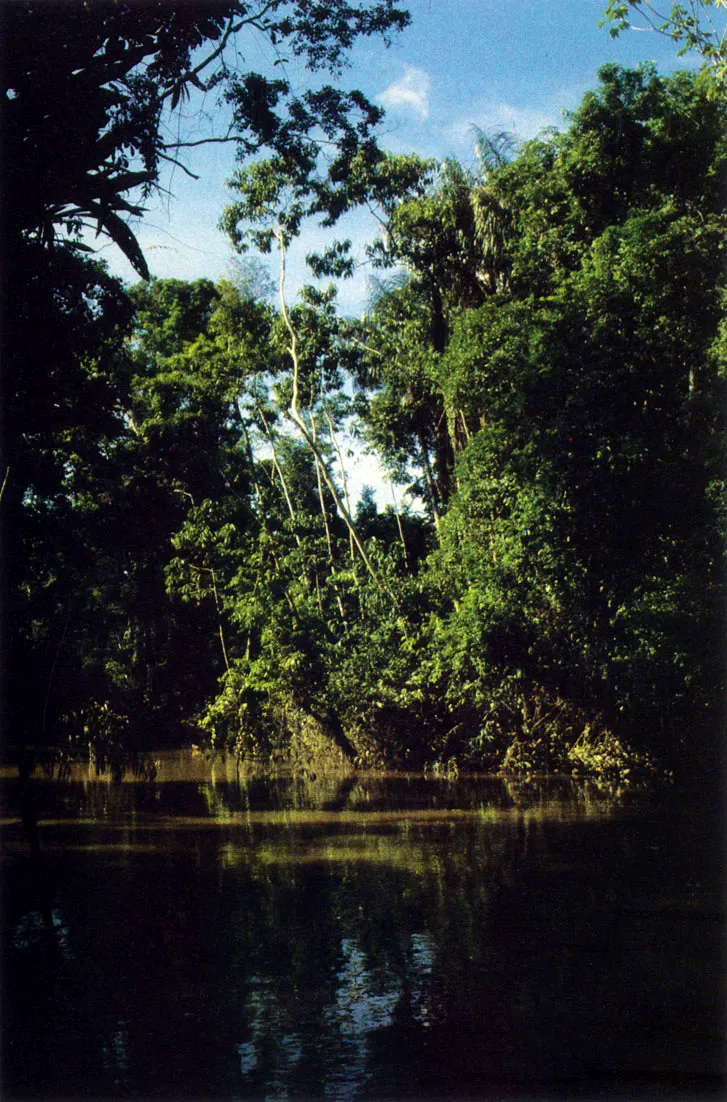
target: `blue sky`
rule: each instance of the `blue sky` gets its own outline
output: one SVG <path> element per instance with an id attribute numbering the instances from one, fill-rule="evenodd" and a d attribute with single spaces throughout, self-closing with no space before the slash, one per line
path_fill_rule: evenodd
<path id="1" fill-rule="evenodd" d="M 563 112 L 576 108 L 587 89 L 597 86 L 597 69 L 609 60 L 628 66 L 652 59 L 664 73 L 680 66 L 674 43 L 647 28 L 631 30 L 613 41 L 605 28 L 598 27 L 606 0 L 409 0 L 412 22 L 388 50 L 376 39 L 358 45 L 341 83 L 361 90 L 386 109 L 381 143 L 392 152 L 410 152 L 442 158 L 452 154 L 468 164 L 473 160 L 473 125 L 485 131 L 509 130 L 523 140 L 534 136 L 546 127 L 562 125 Z M 170 169 L 163 180 L 169 194 L 149 202 L 148 213 L 136 230 L 154 276 L 190 279 L 202 276 L 215 280 L 228 274 L 233 252 L 216 226 L 223 209 L 232 197 L 225 185 L 235 167 L 233 146 L 214 145 L 198 148 L 184 161 L 200 178 L 194 181 L 178 168 Z M 203 136 L 215 123 L 216 108 L 212 98 L 190 105 L 186 118 L 177 121 L 187 136 Z M 341 286 L 340 300 L 345 312 L 356 313 L 364 307 L 368 293 L 364 271 L 354 282 Z M 324 235 L 311 226 L 305 244 L 291 260 L 290 292 L 306 276 L 300 256 L 320 243 Z M 273 58 L 264 43 L 245 43 L 245 58 L 250 67 L 269 72 Z M 112 246 L 101 251 L 113 271 L 129 281 L 137 279 L 126 261 Z M 359 247 L 374 229 L 362 214 L 345 228 Z M 305 87 L 306 73 L 292 65 L 287 69 L 295 84 Z"/>
<path id="2" fill-rule="evenodd" d="M 388 49 L 374 39 L 357 46 L 341 84 L 359 88 L 387 110 L 380 141 L 391 152 L 411 152 L 439 158 L 454 155 L 467 165 L 474 161 L 474 127 L 487 131 L 507 130 L 524 140 L 563 122 L 563 112 L 576 109 L 586 91 L 597 86 L 597 70 L 610 60 L 629 67 L 650 59 L 665 73 L 682 65 L 672 41 L 647 29 L 631 31 L 614 40 L 598 24 L 607 0 L 408 0 L 413 22 Z M 169 194 L 152 203 L 137 232 L 153 276 L 192 279 L 203 276 L 215 280 L 229 275 L 234 253 L 217 227 L 224 206 L 234 198 L 225 185 L 235 168 L 234 147 L 213 145 L 197 149 L 184 161 L 201 179 L 193 181 L 177 167 L 162 180 Z M 381 506 L 391 503 L 391 489 L 383 483 L 376 459 L 349 441 L 343 441 L 348 450 L 349 490 L 356 501 L 364 484 L 374 485 Z M 187 139 L 197 139 L 221 127 L 212 96 L 189 104 L 186 117 L 174 122 Z M 288 260 L 288 299 L 293 299 L 297 285 L 312 280 L 302 257 L 325 242 L 326 234 L 311 225 L 304 240 Z M 367 307 L 369 271 L 363 266 L 356 278 L 339 285 L 339 302 L 344 313 L 357 314 Z M 377 229 L 370 215 L 361 213 L 336 231 L 338 236 L 350 236 L 360 256 Z M 256 71 L 271 72 L 274 58 L 265 43 L 245 42 L 245 62 Z M 130 282 L 138 279 L 119 252 L 110 246 L 102 252 L 114 272 Z M 306 87 L 306 72 L 289 64 L 287 72 L 297 88 Z M 278 277 L 275 257 L 265 258 L 271 276 Z"/>

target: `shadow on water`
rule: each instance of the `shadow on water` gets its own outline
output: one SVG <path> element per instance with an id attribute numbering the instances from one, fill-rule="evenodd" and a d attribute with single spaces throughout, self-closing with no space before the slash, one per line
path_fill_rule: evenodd
<path id="1" fill-rule="evenodd" d="M 604 793 L 584 782 L 553 778 L 515 784 L 498 778 L 468 777 L 455 781 L 420 776 L 258 777 L 241 775 L 235 762 L 159 754 L 154 778 L 129 770 L 114 778 L 77 763 L 63 776 L 6 777 L 3 869 L 3 1098 L 445 1099 L 518 1097 L 681 1098 L 722 1095 L 724 1066 L 723 915 L 721 831 L 702 803 L 686 804 L 676 792 L 644 796 Z"/>

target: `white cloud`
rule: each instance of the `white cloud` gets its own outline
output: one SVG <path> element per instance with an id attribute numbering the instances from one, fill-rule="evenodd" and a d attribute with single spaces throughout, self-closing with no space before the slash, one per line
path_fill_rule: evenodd
<path id="1" fill-rule="evenodd" d="M 549 111 L 536 108 L 520 107 L 505 103 L 484 103 L 473 106 L 469 113 L 446 127 L 446 133 L 450 139 L 459 145 L 473 145 L 474 141 L 473 127 L 485 133 L 504 131 L 511 133 L 519 140 L 527 140 L 538 136 L 545 128 L 562 125 L 562 115 L 560 110 Z"/>
<path id="2" fill-rule="evenodd" d="M 379 95 L 378 100 L 386 108 L 392 110 L 407 110 L 415 112 L 423 119 L 429 118 L 429 102 L 430 78 L 426 71 L 410 65 L 405 65 L 404 76 L 398 81 L 392 84 Z"/>

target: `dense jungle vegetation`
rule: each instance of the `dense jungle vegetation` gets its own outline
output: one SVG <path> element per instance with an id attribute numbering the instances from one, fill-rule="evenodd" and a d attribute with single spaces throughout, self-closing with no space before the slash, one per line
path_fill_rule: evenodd
<path id="1" fill-rule="evenodd" d="M 647 65 L 631 72 L 609 65 L 562 130 L 519 145 L 507 135 L 481 135 L 474 166 L 383 153 L 372 135 L 381 113 L 360 95 L 321 86 L 301 101 L 280 81 L 227 71 L 214 53 L 226 35 L 243 33 L 246 5 L 63 5 L 70 30 L 61 49 L 51 3 L 7 5 L 4 148 L 26 150 L 5 182 L 3 494 L 5 731 L 14 744 L 94 743 L 141 749 L 182 739 L 282 758 L 325 739 L 334 759 L 375 766 L 587 771 L 622 776 L 713 760 L 719 746 L 724 696 L 727 98 L 714 67 L 662 76 Z M 124 217 L 139 210 L 129 189 L 154 186 L 162 159 L 182 155 L 160 139 L 160 114 L 203 79 L 217 82 L 232 108 L 243 155 L 222 220 L 234 246 L 270 252 L 269 274 L 248 260 L 231 280 L 153 280 Z M 314 217 L 330 224 L 364 201 L 377 211 L 383 234 L 368 247 L 378 276 L 365 317 L 342 317 L 334 289 L 310 286 L 289 302 L 282 279 L 288 248 Z M 269 3 L 264 32 L 291 45 L 316 73 L 337 67 L 356 35 L 392 33 L 407 22 L 393 3 L 340 3 Z M 376 452 L 390 482 L 391 505 L 349 497 L 345 457 L 351 435 Z M 89 220 L 124 248 L 143 280 L 128 290 L 73 235 Z M 354 263 L 345 241 L 309 261 L 316 276 L 344 277 Z M 208 70 L 189 59 L 207 44 Z M 337 150 L 320 161 L 320 134 Z"/>

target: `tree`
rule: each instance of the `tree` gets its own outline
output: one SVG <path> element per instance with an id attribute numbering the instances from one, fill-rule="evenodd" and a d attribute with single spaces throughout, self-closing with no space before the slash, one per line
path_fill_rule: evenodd
<path id="1" fill-rule="evenodd" d="M 59 690 L 64 679 L 72 696 L 81 671 L 70 672 L 84 605 L 92 597 L 96 574 L 92 551 L 103 543 L 103 503 L 110 502 L 116 486 L 116 465 L 125 430 L 123 412 L 128 400 L 128 371 L 123 344 L 129 329 L 131 312 L 127 297 L 102 266 L 85 261 L 64 250 L 50 251 L 31 244 L 21 255 L 25 265 L 14 272 L 25 291 L 7 317 L 4 335 L 10 339 L 4 374 L 14 377 L 15 386 L 5 407 L 5 456 L 9 459 L 2 502 L 4 579 L 4 643 L 11 665 L 4 700 L 9 730 L 26 732 L 33 742 L 47 736 L 52 718 L 62 707 Z"/>
<path id="2" fill-rule="evenodd" d="M 632 10 L 645 20 L 648 27 L 673 39 L 678 45 L 679 57 L 696 50 L 713 68 L 720 82 L 727 79 L 727 20 L 719 13 L 726 8 L 725 0 L 687 0 L 687 3 L 672 2 L 667 14 L 648 0 L 609 0 L 601 25 L 609 24 L 610 34 L 614 37 L 631 26 L 630 17 Z"/>
<path id="3" fill-rule="evenodd" d="M 351 156 L 355 145 L 368 142 L 381 113 L 358 93 L 317 86 L 297 96 L 288 80 L 239 70 L 237 59 L 246 35 L 263 35 L 281 59 L 286 52 L 302 61 L 311 74 L 342 71 L 351 46 L 359 37 L 380 34 L 386 41 L 409 17 L 391 0 L 319 3 L 270 0 L 257 6 L 242 2 L 182 5 L 91 0 L 60 4 L 23 0 L 3 7 L 2 111 L 4 254 L 2 297 L 10 323 L 3 328 L 3 448 L 0 477 L 6 596 L 3 615 L 35 605 L 28 637 L 47 638 L 49 649 L 18 650 L 31 669 L 43 661 L 52 672 L 59 666 L 54 654 L 74 655 L 64 625 L 65 596 L 52 611 L 48 603 L 61 546 L 67 563 L 74 557 L 65 544 L 45 539 L 62 516 L 66 533 L 86 531 L 87 509 L 114 528 L 116 496 L 101 494 L 91 507 L 93 478 L 107 474 L 135 428 L 131 380 L 121 343 L 130 312 L 120 286 L 84 255 L 91 249 L 79 240 L 85 225 L 114 240 L 144 279 L 150 274 L 128 219 L 142 215 L 145 197 L 159 184 L 164 163 L 182 164 L 184 148 L 198 143 L 185 135 L 169 138 L 165 123 L 181 103 L 198 94 L 216 94 L 233 119 L 229 129 L 199 140 L 238 142 L 242 155 L 264 149 L 282 150 L 304 167 L 313 147 L 311 136 L 317 126 L 339 125 Z M 199 445 L 225 399 L 207 397 L 199 420 L 174 403 L 190 399 L 190 391 L 178 375 L 156 386 L 155 401 L 168 403 L 174 431 L 160 431 L 160 442 L 169 443 L 181 463 L 181 439 L 190 450 L 185 473 L 192 494 L 210 476 Z M 64 587 L 91 599 L 92 582 L 78 569 Z M 4 646 L 16 650 L 16 626 L 3 625 Z M 167 335 L 157 334 L 159 356 L 168 355 Z M 210 288 L 195 288 L 201 310 Z M 86 498 L 74 488 L 83 469 Z M 35 728 L 44 726 L 35 715 L 29 722 Z"/>
<path id="4" fill-rule="evenodd" d="M 59 3 L 26 0 L 4 6 L 3 121 L 2 141 L 6 166 L 3 201 L 7 229 L 50 244 L 61 232 L 74 234 L 87 223 L 116 242 L 142 277 L 149 273 L 127 218 L 142 215 L 144 197 L 158 182 L 163 162 L 178 163 L 181 150 L 200 141 L 238 141 L 246 154 L 267 146 L 303 155 L 309 144 L 308 133 L 333 113 L 342 116 L 355 105 L 363 107 L 373 122 L 381 115 L 357 93 L 347 96 L 327 88 L 295 95 L 287 79 L 240 71 L 237 64 L 245 36 L 262 35 L 280 56 L 286 51 L 303 60 L 309 71 L 340 71 L 350 48 L 358 37 L 380 33 L 385 39 L 408 22 L 406 13 L 389 0 L 311 4 L 280 0 L 253 5 L 237 0 L 207 4 L 134 3 L 129 0 Z M 205 139 L 186 140 L 166 137 L 165 116 L 194 95 L 213 91 L 232 107 L 232 129 Z"/>
<path id="5" fill-rule="evenodd" d="M 372 194 L 380 204 L 386 233 L 368 249 L 375 264 L 384 270 L 399 266 L 404 277 L 388 287 L 381 284 L 365 329 L 362 381 L 373 389 L 368 430 L 393 463 L 401 466 L 405 455 L 420 469 L 423 495 L 437 523 L 454 489 L 455 459 L 471 429 L 461 405 L 452 404 L 453 391 L 442 382 L 440 361 L 448 346 L 454 317 L 502 290 L 507 280 L 507 212 L 490 185 L 491 174 L 506 163 L 513 148 L 507 134 L 478 140 L 479 170 L 474 174 L 451 159 L 438 167 L 412 158 L 384 158 L 375 169 Z"/>
<path id="6" fill-rule="evenodd" d="M 443 385 L 481 425 L 457 465 L 458 489 L 442 526 L 442 548 L 432 578 L 452 604 L 437 642 L 454 674 L 441 688 L 457 706 L 479 710 L 484 738 L 509 740 L 517 730 L 531 762 L 554 745 L 541 737 L 549 726 L 573 739 L 572 707 L 591 709 L 591 730 L 599 720 L 644 748 L 677 756 L 691 751 L 682 743 L 684 723 L 713 725 L 722 682 L 715 665 L 723 596 L 723 542 L 715 496 L 724 479 L 719 455 L 724 443 L 721 311 L 724 292 L 724 195 L 715 185 L 725 169 L 724 102 L 708 75 L 681 73 L 665 81 L 648 68 L 630 72 L 607 67 L 562 136 L 531 143 L 496 175 L 494 186 L 517 226 L 510 247 L 509 290 L 457 316 L 439 374 Z M 499 720 L 489 705 L 509 683 Z M 425 677 L 442 666 L 439 656 L 422 666 Z"/>

